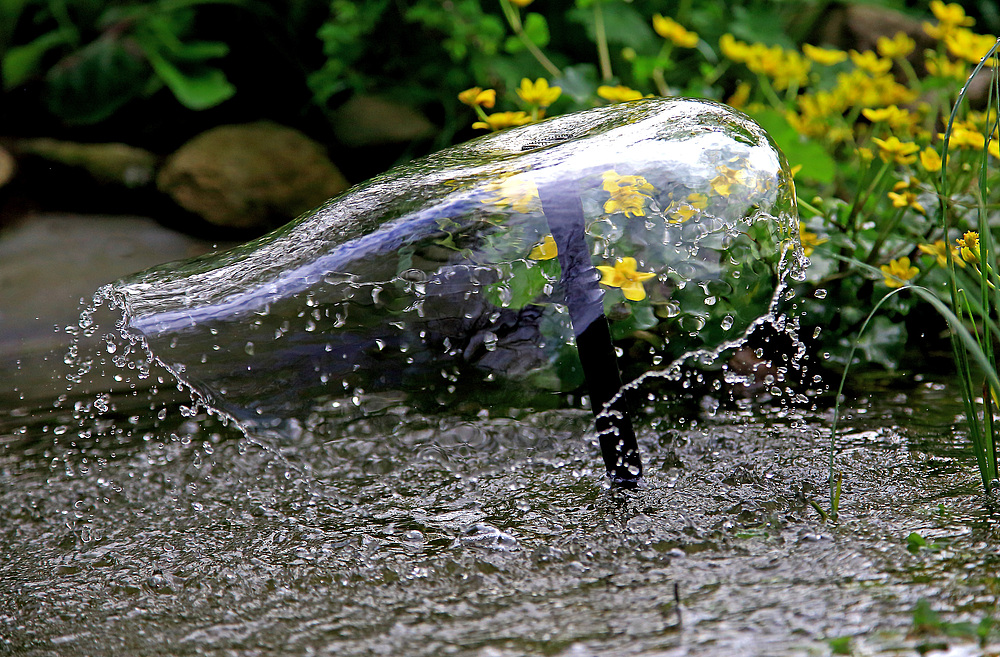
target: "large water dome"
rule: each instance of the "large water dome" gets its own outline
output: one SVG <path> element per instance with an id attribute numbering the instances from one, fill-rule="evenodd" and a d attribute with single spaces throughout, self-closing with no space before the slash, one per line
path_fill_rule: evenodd
<path id="1" fill-rule="evenodd" d="M 271 234 L 224 253 L 161 266 L 115 283 L 110 292 L 125 312 L 124 329 L 144 341 L 155 357 L 210 405 L 251 431 L 289 432 L 334 413 L 391 413 L 399 407 L 492 413 L 562 405 L 589 392 L 595 405 L 620 403 L 619 386 L 670 371 L 694 353 L 706 361 L 744 339 L 750 329 L 773 311 L 784 278 L 793 265 L 797 233 L 793 184 L 784 158 L 761 128 L 745 116 L 714 102 L 679 99 L 647 99 L 570 114 L 477 139 L 393 170 L 347 192 Z"/>

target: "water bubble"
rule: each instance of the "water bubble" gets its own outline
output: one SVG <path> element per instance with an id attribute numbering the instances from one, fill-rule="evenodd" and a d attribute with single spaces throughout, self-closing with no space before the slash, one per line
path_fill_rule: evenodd
<path id="1" fill-rule="evenodd" d="M 516 539 L 512 536 L 491 525 L 484 523 L 476 523 L 457 540 L 458 544 L 468 547 L 473 547 L 492 551 L 507 552 L 517 550 L 519 545 Z"/>

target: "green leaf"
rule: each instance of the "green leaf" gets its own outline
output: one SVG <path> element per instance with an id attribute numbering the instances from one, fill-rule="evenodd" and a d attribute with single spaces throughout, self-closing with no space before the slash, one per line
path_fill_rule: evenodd
<path id="1" fill-rule="evenodd" d="M 647 303 L 645 304 L 629 304 L 629 310 L 631 311 L 627 317 L 623 319 L 610 322 L 610 332 L 613 339 L 618 340 L 628 337 L 638 330 L 644 330 L 656 326 L 659 322 L 654 313 L 652 306 Z"/>
<path id="2" fill-rule="evenodd" d="M 541 261 L 534 261 L 516 260 L 508 264 L 509 270 L 502 280 L 489 286 L 486 292 L 486 296 L 489 302 L 499 307 L 519 309 L 538 299 L 542 294 L 546 285 L 558 278 L 560 271 L 558 260 L 552 259 Z"/>
<path id="3" fill-rule="evenodd" d="M 827 641 L 831 649 L 831 653 L 835 655 L 849 655 L 853 654 L 850 643 L 851 637 L 847 636 L 830 639 Z"/>
<path id="4" fill-rule="evenodd" d="M 146 53 L 155 72 L 173 93 L 179 102 L 186 107 L 193 110 L 201 110 L 216 106 L 233 96 L 236 89 L 226 78 L 224 73 L 218 69 L 200 65 L 193 66 L 187 71 L 183 71 L 158 53 Z"/>
<path id="5" fill-rule="evenodd" d="M 915 532 L 911 532 L 906 538 L 907 546 L 907 550 L 915 554 L 919 549 L 927 546 L 927 541 L 922 536 Z"/>
<path id="6" fill-rule="evenodd" d="M 785 155 L 791 166 L 801 166 L 800 177 L 811 179 L 820 184 L 829 184 L 833 181 L 836 169 L 836 163 L 823 147 L 819 143 L 801 135 L 792 127 L 782 115 L 770 108 L 750 114 L 769 134 Z"/>
<path id="7" fill-rule="evenodd" d="M 540 48 L 547 46 L 550 40 L 550 34 L 547 22 L 544 16 L 538 13 L 528 13 L 523 20 L 523 27 L 525 36 L 536 46 Z M 527 48 L 524 43 L 518 36 L 510 36 L 505 40 L 504 47 L 507 52 L 513 54 L 523 51 Z"/>
<path id="8" fill-rule="evenodd" d="M 541 48 L 547 46 L 550 40 L 550 34 L 547 22 L 544 16 L 541 14 L 533 12 L 526 15 L 523 22 L 523 28 L 525 33 L 532 43 Z"/>
<path id="9" fill-rule="evenodd" d="M 65 31 L 57 30 L 45 34 L 27 44 L 10 48 L 2 58 L 3 88 L 9 90 L 23 83 L 35 74 L 38 70 L 40 61 L 45 54 L 55 47 L 72 41 L 72 37 Z"/>
<path id="10" fill-rule="evenodd" d="M 50 111 L 69 123 L 85 124 L 96 123 L 105 119 L 130 100 L 140 95 L 143 88 L 149 77 L 149 69 L 145 62 L 117 40 L 110 38 L 101 38 L 60 61 L 47 72 L 46 79 L 46 100 Z"/>
<path id="11" fill-rule="evenodd" d="M 602 3 L 601 10 L 603 18 L 606 39 L 609 43 L 629 47 L 641 51 L 656 47 L 658 38 L 652 30 L 650 20 L 636 9 L 628 4 L 618 2 L 614 3 Z M 567 18 L 584 26 L 589 39 L 596 42 L 596 26 L 594 10 L 590 8 L 576 8 L 567 12 Z"/>
<path id="12" fill-rule="evenodd" d="M 588 102 L 594 94 L 598 84 L 598 75 L 596 66 L 592 64 L 578 64 L 562 68 L 562 77 L 555 79 L 551 82 L 552 86 L 559 86 L 563 91 L 563 95 L 568 96 L 580 104 Z"/>

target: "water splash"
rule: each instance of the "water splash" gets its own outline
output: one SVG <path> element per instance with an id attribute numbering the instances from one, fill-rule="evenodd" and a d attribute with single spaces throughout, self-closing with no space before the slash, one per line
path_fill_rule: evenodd
<path id="1" fill-rule="evenodd" d="M 565 393 L 578 390 L 585 380 L 576 343 L 580 330 L 565 289 L 567 262 L 554 239 L 553 215 L 576 202 L 585 224 L 584 313 L 607 315 L 625 381 L 639 383 L 652 371 L 669 372 L 693 353 L 706 362 L 742 340 L 755 325 L 771 319 L 786 276 L 797 269 L 794 193 L 786 163 L 762 129 L 744 116 L 714 102 L 656 99 L 596 109 L 478 139 L 392 171 L 350 191 L 274 233 L 227 252 L 160 267 L 120 281 L 105 292 L 124 311 L 124 328 L 208 405 L 232 417 L 248 430 L 284 432 L 316 413 L 358 417 L 402 407 L 499 412 L 564 405 Z M 604 286 L 597 286 L 595 265 L 604 267 Z"/>

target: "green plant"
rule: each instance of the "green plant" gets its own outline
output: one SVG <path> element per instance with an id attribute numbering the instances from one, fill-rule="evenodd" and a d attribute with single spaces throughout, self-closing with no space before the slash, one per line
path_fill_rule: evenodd
<path id="1" fill-rule="evenodd" d="M 236 91 L 216 63 L 229 52 L 227 44 L 221 41 L 207 41 L 191 37 L 199 8 L 209 4 L 243 5 L 240 0 L 157 0 L 153 2 L 128 2 L 110 6 L 91 0 L 67 0 L 56 2 L 25 1 L 3 3 L 3 31 L 13 38 L 18 25 L 31 26 L 24 31 L 30 40 L 0 50 L 0 67 L 5 92 L 36 78 L 44 80 L 46 102 L 50 111 L 68 123 L 96 123 L 106 119 L 131 100 L 148 96 L 165 86 L 184 107 L 196 110 L 212 107 L 230 98 Z M 0 44 L 12 43 L 1 39 Z"/>

